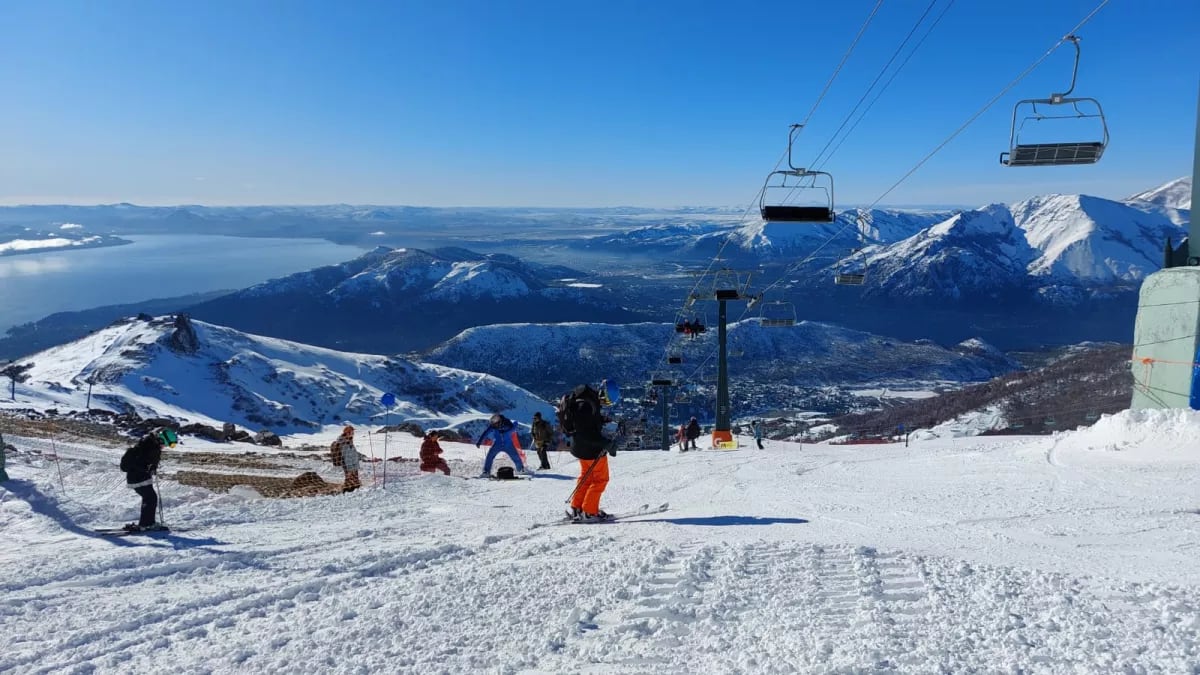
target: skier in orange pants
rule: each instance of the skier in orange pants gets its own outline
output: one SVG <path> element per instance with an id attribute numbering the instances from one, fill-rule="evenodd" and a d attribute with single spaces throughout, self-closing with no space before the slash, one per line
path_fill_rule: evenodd
<path id="1" fill-rule="evenodd" d="M 600 509 L 601 496 L 609 481 L 608 457 L 602 454 L 599 458 L 590 460 L 586 459 L 579 459 L 581 473 L 577 483 L 577 487 L 571 502 L 572 513 L 584 516 L 591 515 L 598 516 L 602 521 L 608 515 Z"/>
<path id="2" fill-rule="evenodd" d="M 612 405 L 619 399 L 619 390 L 616 383 L 603 381 L 598 391 L 586 385 L 580 385 L 561 399 L 558 408 L 558 417 L 564 432 L 571 435 L 571 453 L 580 461 L 580 475 L 575 490 L 571 496 L 571 510 L 569 515 L 575 522 L 590 523 L 612 520 L 612 516 L 600 509 L 601 496 L 609 481 L 607 455 L 616 456 L 615 443 L 603 435 L 602 430 L 608 419 L 603 412 L 603 407 Z"/>

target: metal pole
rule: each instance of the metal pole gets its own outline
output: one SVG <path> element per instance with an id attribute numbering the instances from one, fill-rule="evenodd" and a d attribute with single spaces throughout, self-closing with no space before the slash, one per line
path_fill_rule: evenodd
<path id="1" fill-rule="evenodd" d="M 719 299 L 718 322 L 718 345 L 719 349 L 718 358 L 718 376 L 716 422 L 714 429 L 714 438 L 721 432 L 726 432 L 727 438 L 731 428 L 731 416 L 729 397 L 727 353 L 727 302 Z"/>
<path id="2" fill-rule="evenodd" d="M 668 401 L 669 387 L 659 387 L 661 402 L 662 428 L 662 451 L 669 451 L 671 443 L 669 433 Z"/>
<path id="3" fill-rule="evenodd" d="M 85 409 L 90 410 L 90 401 L 92 393 L 93 381 L 89 376 L 88 382 L 88 386 L 87 401 L 85 405 Z"/>
<path id="4" fill-rule="evenodd" d="M 1191 202 L 1194 210 L 1196 204 L 1200 201 L 1200 100 L 1198 100 L 1195 144 L 1194 149 Z M 1186 265 L 1200 265 L 1200 218 L 1191 217 L 1189 240 L 1185 252 Z"/>
<path id="5" fill-rule="evenodd" d="M 390 426 L 390 408 L 385 412 L 384 443 L 382 477 L 382 484 L 385 489 L 386 487 L 388 450 L 388 426 Z"/>

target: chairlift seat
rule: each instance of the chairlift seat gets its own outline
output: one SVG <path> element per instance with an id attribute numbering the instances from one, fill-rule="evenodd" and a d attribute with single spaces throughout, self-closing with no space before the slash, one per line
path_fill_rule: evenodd
<path id="1" fill-rule="evenodd" d="M 769 222 L 809 222 L 830 223 L 835 221 L 835 214 L 832 208 L 821 206 L 769 205 L 762 205 L 760 210 L 762 219 Z"/>
<path id="2" fill-rule="evenodd" d="M 1105 148 L 1105 144 L 1101 142 L 1076 142 L 1071 143 L 1019 144 L 1013 147 L 1011 152 L 1001 153 L 1001 164 L 1008 166 L 1045 166 L 1093 164 L 1099 161 Z"/>
<path id="3" fill-rule="evenodd" d="M 763 318 L 759 320 L 762 327 L 787 327 L 794 326 L 796 322 L 794 319 L 786 318 Z"/>
<path id="4" fill-rule="evenodd" d="M 651 378 L 651 386 L 672 386 L 673 382 L 671 379 L 657 378 Z"/>
<path id="5" fill-rule="evenodd" d="M 684 359 L 680 356 L 668 356 L 668 364 L 682 364 Z"/>
<path id="6" fill-rule="evenodd" d="M 834 276 L 835 284 L 840 285 L 863 285 L 865 282 L 865 273 L 839 273 Z"/>
<path id="7" fill-rule="evenodd" d="M 736 289 L 719 289 L 714 292 L 714 297 L 718 300 L 737 300 L 741 298 L 741 293 Z"/>

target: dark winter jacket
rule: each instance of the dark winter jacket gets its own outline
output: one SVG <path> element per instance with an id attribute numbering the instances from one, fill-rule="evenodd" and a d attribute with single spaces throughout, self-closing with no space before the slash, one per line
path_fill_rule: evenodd
<path id="1" fill-rule="evenodd" d="M 427 437 L 423 441 L 419 451 L 420 461 L 420 469 L 423 471 L 435 469 L 439 466 L 439 459 L 443 452 L 436 438 Z"/>
<path id="2" fill-rule="evenodd" d="M 701 434 L 701 428 L 699 424 L 696 420 L 692 420 L 688 425 L 686 433 L 689 440 L 697 439 Z"/>
<path id="3" fill-rule="evenodd" d="M 531 426 L 531 433 L 534 445 L 538 447 L 549 445 L 553 443 L 554 435 L 553 428 L 547 420 L 543 419 L 536 419 Z"/>
<path id="4" fill-rule="evenodd" d="M 120 463 L 120 469 L 127 474 L 127 483 L 129 487 L 135 488 L 152 484 L 153 476 L 161 459 L 161 442 L 153 436 L 146 436 L 125 451 Z"/>

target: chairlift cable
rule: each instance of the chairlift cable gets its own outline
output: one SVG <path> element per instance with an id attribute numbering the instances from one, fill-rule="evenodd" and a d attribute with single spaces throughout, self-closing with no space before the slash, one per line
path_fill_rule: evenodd
<path id="1" fill-rule="evenodd" d="M 950 0 L 917 43 L 871 100 L 858 118 L 842 137 L 826 157 L 814 169 L 821 170 L 832 158 L 874 106 L 912 57 L 921 47 L 953 5 L 956 0 Z"/>
<path id="2" fill-rule="evenodd" d="M 914 24 L 904 39 L 895 50 L 876 76 L 821 150 L 807 166 L 813 166 L 817 164 L 853 117 L 863 103 L 891 66 L 900 55 L 904 48 L 912 38 L 938 1 L 939 0 L 931 0 L 927 7 Z"/>

